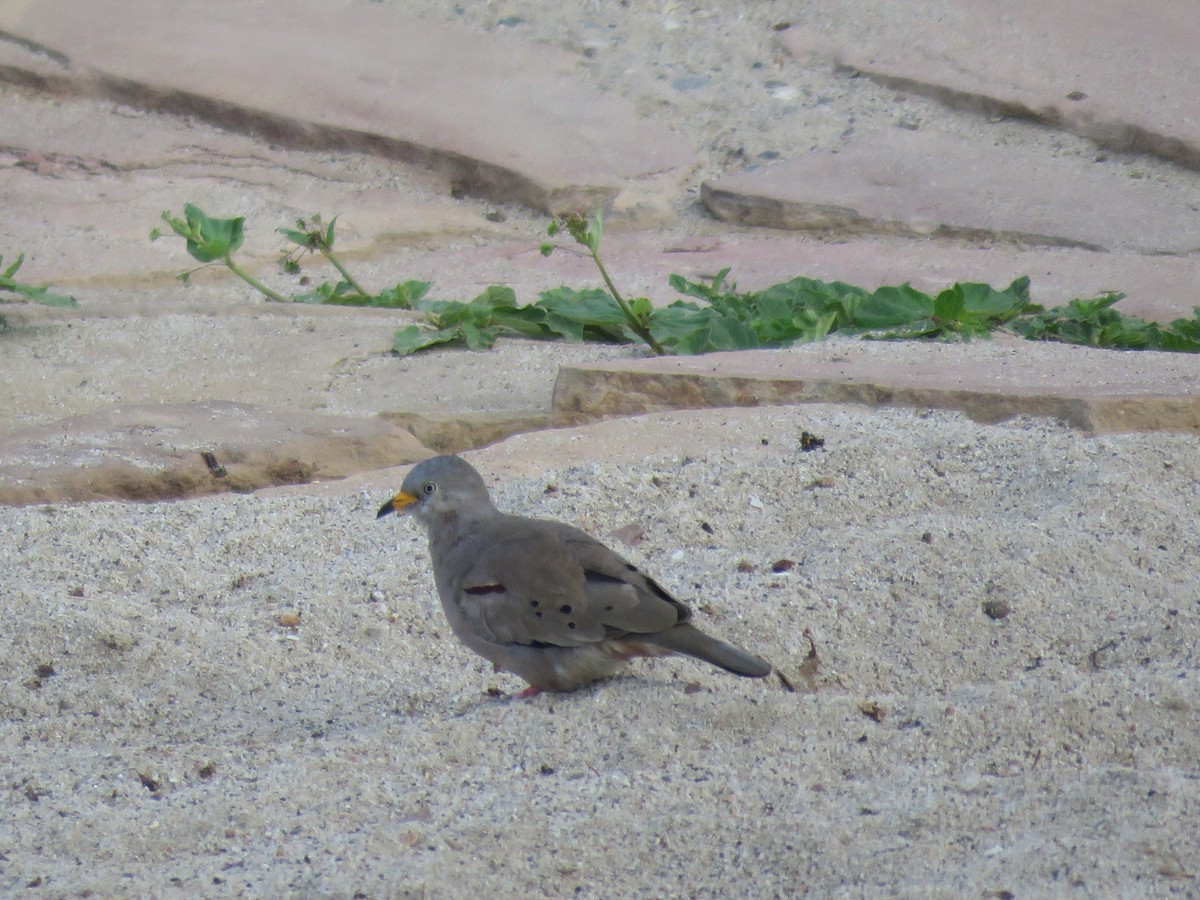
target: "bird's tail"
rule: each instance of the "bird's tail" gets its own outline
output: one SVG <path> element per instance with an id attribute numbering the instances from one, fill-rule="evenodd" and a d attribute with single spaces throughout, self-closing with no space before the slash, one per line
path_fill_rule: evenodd
<path id="1" fill-rule="evenodd" d="M 685 622 L 661 632 L 638 636 L 639 640 L 657 645 L 669 650 L 691 656 L 709 663 L 737 675 L 757 678 L 767 676 L 773 670 L 769 663 L 743 650 L 714 638 Z"/>

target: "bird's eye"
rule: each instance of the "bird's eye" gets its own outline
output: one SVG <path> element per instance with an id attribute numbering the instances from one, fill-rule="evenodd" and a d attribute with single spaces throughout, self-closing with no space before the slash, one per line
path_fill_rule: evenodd
<path id="1" fill-rule="evenodd" d="M 427 495 L 431 495 L 435 492 L 437 488 L 436 484 L 432 482 L 424 483 L 422 490 Z"/>

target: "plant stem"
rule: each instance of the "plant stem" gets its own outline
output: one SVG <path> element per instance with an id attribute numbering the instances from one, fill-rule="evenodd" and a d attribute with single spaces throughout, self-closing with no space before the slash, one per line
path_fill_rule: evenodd
<path id="1" fill-rule="evenodd" d="M 659 344 L 649 331 L 640 321 L 616 288 L 601 260 L 596 248 L 589 245 L 589 249 L 594 262 L 602 278 L 610 293 L 629 322 L 631 328 L 649 347 L 657 355 L 667 355 L 667 351 Z"/>
<path id="2" fill-rule="evenodd" d="M 232 272 L 261 293 L 270 301 L 288 303 L 293 302 L 291 299 L 271 289 L 242 268 L 234 262 L 230 253 L 226 253 L 221 260 Z"/>
<path id="3" fill-rule="evenodd" d="M 366 291 L 351 275 L 332 250 L 326 247 L 322 247 L 320 251 L 325 258 L 333 265 L 351 287 L 362 297 L 369 297 L 373 296 Z"/>

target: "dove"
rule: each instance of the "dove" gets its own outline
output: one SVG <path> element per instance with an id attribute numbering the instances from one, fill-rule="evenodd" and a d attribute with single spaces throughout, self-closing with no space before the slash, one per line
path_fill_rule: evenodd
<path id="1" fill-rule="evenodd" d="M 378 510 L 377 520 L 393 513 L 410 514 L 426 529 L 435 583 L 446 616 L 455 635 L 470 649 L 493 663 L 495 668 L 517 675 L 530 685 L 520 696 L 529 697 L 544 691 L 569 691 L 618 672 L 633 658 L 684 654 L 741 676 L 760 678 L 772 672 L 769 662 L 706 634 L 691 623 L 692 612 L 637 567 L 583 531 L 562 522 L 509 515 L 495 508 L 482 476 L 463 458 L 447 454 L 422 461 L 409 472 L 399 491 Z"/>

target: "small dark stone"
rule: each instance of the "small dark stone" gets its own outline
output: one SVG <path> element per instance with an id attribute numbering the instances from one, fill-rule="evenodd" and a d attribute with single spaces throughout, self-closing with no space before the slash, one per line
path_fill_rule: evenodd
<path id="1" fill-rule="evenodd" d="M 824 447 L 825 443 L 824 439 L 806 431 L 802 431 L 800 442 L 800 449 L 805 452 L 809 452 Z"/>
<path id="2" fill-rule="evenodd" d="M 214 452 L 209 450 L 200 451 L 202 458 L 211 474 L 216 478 L 223 478 L 228 474 L 227 470 L 218 460 Z"/>
<path id="3" fill-rule="evenodd" d="M 989 598 L 983 602 L 982 607 L 984 613 L 993 620 L 999 620 L 1008 616 L 1011 612 L 1011 606 L 1008 601 L 1002 598 Z"/>

